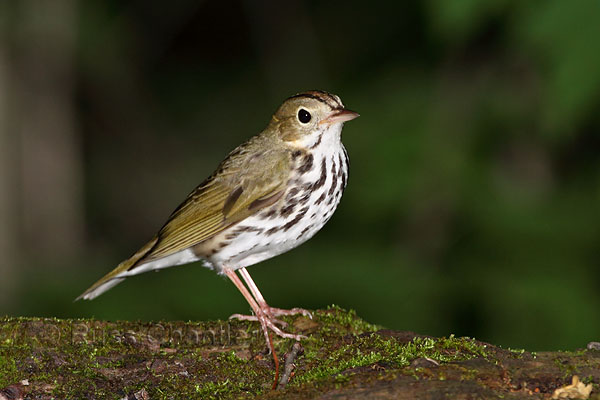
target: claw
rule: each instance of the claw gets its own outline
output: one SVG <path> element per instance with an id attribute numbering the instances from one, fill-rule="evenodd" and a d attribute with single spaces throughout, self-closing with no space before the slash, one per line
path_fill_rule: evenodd
<path id="1" fill-rule="evenodd" d="M 295 308 L 288 310 L 272 307 L 268 305 L 248 273 L 245 268 L 240 268 L 240 273 L 248 287 L 247 289 L 236 274 L 234 270 L 225 269 L 224 271 L 246 299 L 252 308 L 254 315 L 249 315 L 233 314 L 229 319 L 235 319 L 251 321 L 258 321 L 261 325 L 262 330 L 270 352 L 275 352 L 268 331 L 270 330 L 280 337 L 291 339 L 298 341 L 307 337 L 299 334 L 293 334 L 282 331 L 277 325 L 284 328 L 289 325 L 285 322 L 275 317 L 299 314 L 312 318 L 311 313 L 305 309 Z"/>
<path id="2" fill-rule="evenodd" d="M 268 313 L 273 316 L 290 315 L 295 315 L 300 314 L 309 318 L 312 319 L 312 314 L 308 310 L 300 308 L 294 308 L 287 310 L 268 306 Z"/>
<path id="3" fill-rule="evenodd" d="M 246 321 L 259 321 L 258 317 L 254 315 L 233 314 L 228 318 L 230 319 L 234 319 Z M 268 318 L 275 324 L 276 324 L 282 327 L 282 328 L 286 328 L 289 324 L 284 321 L 273 317 Z"/>
<path id="4" fill-rule="evenodd" d="M 289 325 L 285 321 L 279 320 L 276 316 L 301 314 L 313 318 L 309 311 L 299 308 L 295 308 L 288 310 L 267 306 L 259 308 L 256 315 L 250 315 L 234 314 L 229 317 L 229 319 L 235 319 L 249 321 L 256 321 L 260 322 L 264 332 L 267 334 L 267 328 L 271 330 L 280 337 L 298 340 L 306 338 L 306 336 L 297 334 L 293 334 L 282 331 L 277 325 L 282 326 L 280 327 L 285 328 Z"/>

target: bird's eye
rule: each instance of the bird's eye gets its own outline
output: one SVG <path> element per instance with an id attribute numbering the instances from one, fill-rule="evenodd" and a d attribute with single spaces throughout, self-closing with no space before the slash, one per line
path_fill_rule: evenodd
<path id="1" fill-rule="evenodd" d="M 301 123 L 305 124 L 311 121 L 311 114 L 305 109 L 304 108 L 300 108 L 298 112 L 298 119 Z"/>

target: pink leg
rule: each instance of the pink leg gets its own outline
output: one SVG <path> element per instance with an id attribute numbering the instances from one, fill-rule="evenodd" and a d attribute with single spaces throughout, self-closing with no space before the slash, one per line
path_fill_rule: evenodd
<path id="1" fill-rule="evenodd" d="M 275 317 L 285 315 L 290 315 L 301 314 L 308 317 L 312 319 L 311 313 L 307 310 L 300 308 L 295 308 L 288 310 L 272 307 L 267 304 L 264 298 L 260 292 L 257 286 L 246 269 L 247 268 L 241 268 L 240 273 L 246 284 L 259 305 L 269 316 Z"/>
<path id="2" fill-rule="evenodd" d="M 246 299 L 255 314 L 255 319 L 260 322 L 267 343 L 270 343 L 268 329 L 270 329 L 276 334 L 282 337 L 298 340 L 306 336 L 292 334 L 281 331 L 275 324 L 272 317 L 265 312 L 258 304 L 233 270 L 225 269 L 225 273 Z M 269 345 L 271 352 L 275 352 L 273 348 Z M 235 314 L 233 318 L 237 317 Z M 245 317 L 240 319 L 246 319 Z"/>

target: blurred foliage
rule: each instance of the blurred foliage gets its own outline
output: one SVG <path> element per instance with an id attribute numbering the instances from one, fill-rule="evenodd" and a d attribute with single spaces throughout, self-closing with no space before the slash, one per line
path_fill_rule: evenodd
<path id="1" fill-rule="evenodd" d="M 362 116 L 346 125 L 343 137 L 351 159 L 350 183 L 337 213 L 320 234 L 300 248 L 250 269 L 269 302 L 275 306 L 317 308 L 333 303 L 355 310 L 369 322 L 431 335 L 466 335 L 501 345 L 535 350 L 584 347 L 600 330 L 596 311 L 600 306 L 600 211 L 600 53 L 598 49 L 600 6 L 599 1 L 488 1 L 362 2 L 358 1 L 220 2 L 183 1 L 168 5 L 158 1 L 78 1 L 74 101 L 82 146 L 88 247 L 74 266 L 44 265 L 43 254 L 24 264 L 18 300 L 7 312 L 16 315 L 126 319 L 218 319 L 249 308 L 230 283 L 195 264 L 132 278 L 93 302 L 70 302 L 90 284 L 143 244 L 191 189 L 206 177 L 231 148 L 262 129 L 281 100 L 299 91 L 316 88 L 334 92 Z M 18 5 L 11 9 L 18 24 Z M 18 50 L 18 37 L 10 43 Z"/>

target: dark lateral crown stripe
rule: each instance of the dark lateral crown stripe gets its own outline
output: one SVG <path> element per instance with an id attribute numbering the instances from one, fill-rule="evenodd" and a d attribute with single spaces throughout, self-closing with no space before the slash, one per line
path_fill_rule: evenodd
<path id="1" fill-rule="evenodd" d="M 304 97 L 314 99 L 324 103 L 331 107 L 333 109 L 339 109 L 343 108 L 343 107 L 336 98 L 336 97 L 327 92 L 323 91 L 314 90 L 311 91 L 300 93 L 290 97 L 291 98 L 295 98 Z"/>

